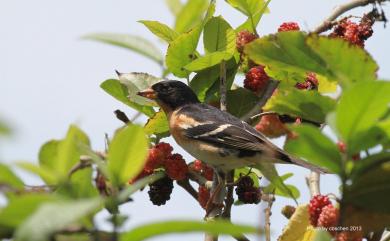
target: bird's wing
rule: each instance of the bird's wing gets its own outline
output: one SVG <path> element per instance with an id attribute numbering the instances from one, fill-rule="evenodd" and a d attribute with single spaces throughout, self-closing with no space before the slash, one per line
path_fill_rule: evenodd
<path id="1" fill-rule="evenodd" d="M 213 122 L 199 125 L 186 129 L 185 132 L 186 137 L 189 138 L 213 144 L 224 148 L 242 150 L 257 152 L 261 152 L 265 150 L 269 146 L 266 146 L 265 141 L 253 135 L 242 127 L 232 124 Z"/>

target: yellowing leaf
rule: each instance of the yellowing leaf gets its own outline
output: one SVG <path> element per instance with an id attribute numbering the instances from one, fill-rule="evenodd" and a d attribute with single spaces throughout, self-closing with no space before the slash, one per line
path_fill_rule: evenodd
<path id="1" fill-rule="evenodd" d="M 159 111 L 152 117 L 151 117 L 145 125 L 144 128 L 145 133 L 149 135 L 154 134 L 161 134 L 169 131 L 169 128 L 167 119 L 165 114 L 163 111 Z"/>
<path id="2" fill-rule="evenodd" d="M 278 239 L 278 241 L 312 241 L 315 235 L 315 230 L 310 224 L 309 218 L 308 205 L 301 205 L 296 208 L 296 209 L 294 213 L 286 227 L 284 229 L 281 235 Z"/>

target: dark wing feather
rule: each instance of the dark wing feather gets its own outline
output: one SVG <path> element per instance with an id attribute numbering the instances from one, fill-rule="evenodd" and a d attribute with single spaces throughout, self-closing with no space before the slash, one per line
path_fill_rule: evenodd
<path id="1" fill-rule="evenodd" d="M 186 137 L 214 144 L 220 147 L 231 149 L 244 150 L 248 151 L 261 152 L 264 150 L 264 141 L 253 135 L 242 128 L 233 125 L 229 123 L 212 123 L 210 124 L 205 124 L 190 128 L 185 131 Z"/>

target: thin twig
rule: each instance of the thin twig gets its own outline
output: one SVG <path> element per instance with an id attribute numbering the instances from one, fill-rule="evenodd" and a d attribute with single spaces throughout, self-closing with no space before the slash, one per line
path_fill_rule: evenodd
<path id="1" fill-rule="evenodd" d="M 194 189 L 190 183 L 188 178 L 184 179 L 179 181 L 177 181 L 177 184 L 190 194 L 195 200 L 198 200 L 198 192 Z"/>
<path id="2" fill-rule="evenodd" d="M 226 62 L 223 60 L 220 65 L 220 108 L 222 111 L 226 111 L 227 109 L 226 95 L 227 89 L 226 84 Z"/>
<path id="3" fill-rule="evenodd" d="M 377 3 L 381 3 L 390 0 L 351 0 L 351 1 L 341 5 L 337 6 L 334 10 L 320 25 L 315 28 L 312 32 L 318 34 L 324 32 L 328 30 L 332 27 L 332 22 L 340 16 L 346 12 L 352 9 L 359 7 L 365 6 L 372 3 L 372 4 Z"/>
<path id="4" fill-rule="evenodd" d="M 317 172 L 312 171 L 308 177 L 306 177 L 306 182 L 309 188 L 311 197 L 315 196 L 320 194 L 320 183 L 319 185 L 320 179 L 320 174 Z"/>
<path id="5" fill-rule="evenodd" d="M 263 112 L 258 114 L 251 117 L 251 119 L 256 119 L 254 118 L 261 117 L 266 115 L 270 115 L 277 114 L 277 112 L 271 111 L 266 111 L 268 112 Z"/>
<path id="6" fill-rule="evenodd" d="M 69 171 L 68 174 L 68 178 L 71 178 L 72 175 L 79 170 L 86 168 L 91 166 L 92 162 L 92 159 L 88 156 L 83 155 L 81 156 L 80 157 L 80 161 L 73 166 Z"/>
<path id="7" fill-rule="evenodd" d="M 261 97 L 252 109 L 241 119 L 245 121 L 246 122 L 250 122 L 252 117 L 259 114 L 267 101 L 272 95 L 274 91 L 277 87 L 279 83 L 278 81 L 274 80 L 269 80 L 261 96 Z"/>
<path id="8" fill-rule="evenodd" d="M 265 212 L 265 235 L 266 241 L 271 241 L 271 220 L 272 210 L 271 212 L 272 206 L 275 200 L 274 195 L 273 196 L 271 193 L 270 198 L 268 201 L 268 205 L 266 209 L 264 210 Z"/>
<path id="9" fill-rule="evenodd" d="M 222 212 L 222 217 L 226 219 L 230 220 L 231 216 L 231 210 L 232 206 L 234 203 L 233 193 L 234 185 L 228 185 L 227 188 L 227 192 L 225 200 L 225 208 L 223 214 Z M 227 174 L 226 181 L 228 183 L 233 183 L 234 181 L 234 169 Z"/>
<path id="10" fill-rule="evenodd" d="M 190 170 L 189 169 L 188 176 L 190 180 L 195 182 L 202 186 L 204 186 L 208 189 L 211 189 L 212 183 L 212 181 L 208 181 L 207 179 L 197 172 Z"/>

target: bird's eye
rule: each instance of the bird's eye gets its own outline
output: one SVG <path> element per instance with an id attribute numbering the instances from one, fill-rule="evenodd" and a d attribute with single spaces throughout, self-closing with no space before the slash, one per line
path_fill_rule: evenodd
<path id="1" fill-rule="evenodd" d="M 167 92 L 171 90 L 172 88 L 171 87 L 167 85 L 163 85 L 162 87 L 162 91 Z"/>

